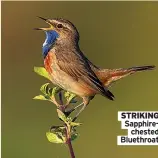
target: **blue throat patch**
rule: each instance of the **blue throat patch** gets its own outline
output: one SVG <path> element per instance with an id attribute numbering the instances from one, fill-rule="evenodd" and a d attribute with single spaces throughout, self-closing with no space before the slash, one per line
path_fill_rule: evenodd
<path id="1" fill-rule="evenodd" d="M 59 36 L 59 35 L 56 31 L 52 30 L 50 31 L 46 31 L 46 39 L 44 43 L 43 44 L 43 48 L 42 46 L 43 52 L 44 53 L 42 53 L 44 58 L 45 58 L 52 47 L 56 40 Z"/>

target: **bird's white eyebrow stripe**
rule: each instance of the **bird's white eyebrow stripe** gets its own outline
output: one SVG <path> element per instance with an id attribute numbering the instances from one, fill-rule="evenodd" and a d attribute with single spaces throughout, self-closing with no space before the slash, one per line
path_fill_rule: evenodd
<path id="1" fill-rule="evenodd" d="M 53 20 L 53 22 L 58 23 L 60 23 L 56 20 Z"/>
<path id="2" fill-rule="evenodd" d="M 61 24 L 65 23 L 61 21 L 61 22 L 57 20 L 53 20 L 54 23 L 58 24 L 62 23 Z M 71 27 L 70 29 L 69 25 L 64 26 L 66 25 L 63 26 L 71 30 Z"/>

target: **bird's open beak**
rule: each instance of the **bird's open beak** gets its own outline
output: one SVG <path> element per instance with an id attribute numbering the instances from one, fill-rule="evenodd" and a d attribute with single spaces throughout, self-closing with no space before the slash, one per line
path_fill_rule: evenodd
<path id="1" fill-rule="evenodd" d="M 44 31 L 53 30 L 53 28 L 54 28 L 49 19 L 48 19 L 41 17 L 38 16 L 38 18 L 39 18 L 45 21 L 46 23 L 50 25 L 50 27 L 48 28 L 34 28 L 34 30 L 43 30 Z"/>

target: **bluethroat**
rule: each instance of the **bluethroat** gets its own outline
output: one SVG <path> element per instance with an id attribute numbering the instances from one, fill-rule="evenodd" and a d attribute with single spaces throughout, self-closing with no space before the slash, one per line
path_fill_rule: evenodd
<path id="1" fill-rule="evenodd" d="M 104 69 L 97 66 L 92 63 L 83 53 L 80 49 L 79 44 L 79 33 L 77 29 L 74 24 L 67 20 L 61 18 L 47 19 L 39 17 L 47 23 L 51 27 L 47 28 L 36 28 L 36 30 L 43 30 L 46 34 L 46 38 L 44 42 L 42 47 L 43 51 L 44 63 L 45 68 L 49 74 L 53 84 L 58 86 L 65 90 L 73 93 L 77 95 L 83 99 L 83 105 L 79 112 L 76 115 L 73 120 L 74 122 L 78 116 L 84 109 L 88 105 L 90 101 L 96 94 L 100 94 L 113 101 L 114 96 L 108 89 L 108 87 L 118 80 L 134 73 L 137 72 L 154 69 L 155 65 L 141 66 L 133 67 L 129 68 L 109 69 Z"/>

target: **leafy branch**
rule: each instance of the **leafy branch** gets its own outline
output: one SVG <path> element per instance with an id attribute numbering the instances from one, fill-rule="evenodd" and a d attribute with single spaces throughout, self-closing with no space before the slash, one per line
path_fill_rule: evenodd
<path id="1" fill-rule="evenodd" d="M 52 143 L 63 144 L 67 144 L 70 152 L 71 158 L 75 158 L 75 156 L 71 142 L 75 140 L 78 136 L 78 134 L 76 128 L 82 124 L 80 123 L 73 122 L 71 116 L 70 118 L 71 111 L 72 113 L 75 109 L 75 108 L 68 111 L 67 108 L 70 104 L 73 104 L 77 102 L 75 99 L 76 97 L 76 95 L 71 93 L 67 91 L 62 95 L 62 89 L 58 87 L 49 87 L 49 85 L 51 84 L 47 83 L 43 85 L 42 85 L 40 89 L 40 90 L 42 94 L 39 95 L 34 97 L 33 99 L 44 100 L 50 101 L 51 102 L 55 104 L 57 109 L 58 118 L 62 121 L 63 125 L 52 126 L 48 132 L 46 132 L 46 134 L 48 141 Z M 48 73 L 47 72 L 44 67 L 34 67 L 34 71 L 41 76 L 42 76 L 50 80 L 51 80 Z M 65 97 L 66 101 L 65 105 L 63 101 L 63 96 Z M 57 100 L 57 95 L 59 99 Z"/>

